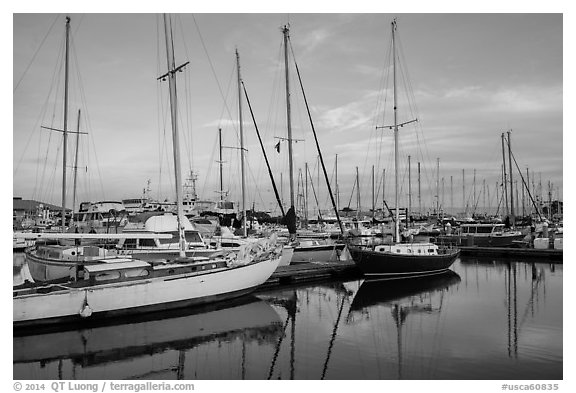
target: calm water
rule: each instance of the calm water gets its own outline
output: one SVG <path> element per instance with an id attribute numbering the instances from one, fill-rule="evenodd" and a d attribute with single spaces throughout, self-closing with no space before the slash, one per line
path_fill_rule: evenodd
<path id="1" fill-rule="evenodd" d="M 453 273 L 428 279 L 372 282 L 361 280 L 319 283 L 260 292 L 231 303 L 190 311 L 130 320 L 117 325 L 13 338 L 13 379 L 312 379 L 562 379 L 563 348 L 562 333 L 562 265 L 471 259 L 460 258 L 453 266 Z M 14 283 L 20 282 L 25 271 L 22 254 L 14 254 Z"/>

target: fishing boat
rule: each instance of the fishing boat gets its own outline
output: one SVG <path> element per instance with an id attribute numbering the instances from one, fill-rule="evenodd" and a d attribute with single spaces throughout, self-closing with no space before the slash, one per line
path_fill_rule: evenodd
<path id="1" fill-rule="evenodd" d="M 77 265 L 70 278 L 48 281 L 40 285 L 24 284 L 13 288 L 13 328 L 55 324 L 86 319 L 97 319 L 115 317 L 123 315 L 197 305 L 240 296 L 249 293 L 268 279 L 277 268 L 282 252 L 275 235 L 248 244 L 235 253 L 216 258 L 185 257 L 185 231 L 182 222 L 183 213 L 176 96 L 176 76 L 188 63 L 175 67 L 171 17 L 164 15 L 168 72 L 157 79 L 169 81 L 172 134 L 178 226 L 179 257 L 157 261 L 146 261 L 129 258 L 118 258 L 113 261 L 96 261 L 92 264 Z M 66 17 L 66 39 L 69 40 L 70 18 Z"/>
<path id="2" fill-rule="evenodd" d="M 396 208 L 394 221 L 395 233 L 393 244 L 367 245 L 355 244 L 350 241 L 349 250 L 352 258 L 364 275 L 387 278 L 401 278 L 430 275 L 442 273 L 448 270 L 460 253 L 458 249 L 441 246 L 428 242 L 402 242 L 400 235 L 400 218 L 399 213 L 400 209 Z M 395 18 L 392 23 L 392 39 L 393 75 L 394 87 L 393 91 L 394 105 L 394 125 L 385 127 L 393 129 L 394 133 L 395 179 L 395 206 L 399 207 L 399 179 L 398 128 L 417 121 L 413 120 L 398 124 L 397 118 L 396 65 L 396 45 L 395 41 L 396 23 Z"/>

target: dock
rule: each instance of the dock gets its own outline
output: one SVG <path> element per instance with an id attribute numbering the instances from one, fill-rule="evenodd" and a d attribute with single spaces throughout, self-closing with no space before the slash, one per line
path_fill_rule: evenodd
<path id="1" fill-rule="evenodd" d="M 462 257 L 463 256 L 490 257 L 519 258 L 540 259 L 556 263 L 563 263 L 563 250 L 559 249 L 543 249 L 521 248 L 489 247 L 480 247 L 472 246 L 470 247 L 460 247 Z"/>
<path id="2" fill-rule="evenodd" d="M 361 278 L 361 273 L 353 261 L 348 261 L 324 262 L 298 263 L 279 267 L 272 275 L 262 286 L 266 288 L 280 285 L 284 285 L 310 281 L 314 281 L 338 278 L 345 279 Z"/>

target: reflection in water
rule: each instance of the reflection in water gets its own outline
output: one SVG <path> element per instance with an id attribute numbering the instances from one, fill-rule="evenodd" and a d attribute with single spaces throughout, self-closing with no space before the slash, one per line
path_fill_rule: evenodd
<path id="1" fill-rule="evenodd" d="M 562 290 L 563 266 L 559 264 L 483 259 L 460 258 L 447 274 L 406 280 L 369 281 L 365 280 L 318 282 L 261 290 L 252 296 L 203 308 L 113 322 L 114 326 L 99 325 L 77 330 L 45 332 L 27 336 L 14 335 L 13 374 L 15 379 L 267 379 L 515 379 L 562 379 Z M 14 255 L 14 282 L 22 280 L 26 267 Z"/>
<path id="2" fill-rule="evenodd" d="M 441 314 L 445 291 L 451 286 L 461 282 L 460 276 L 452 271 L 433 276 L 396 280 L 367 280 L 363 282 L 351 305 L 348 320 L 350 322 L 355 321 L 353 313 L 359 313 L 364 317 L 369 319 L 372 311 L 380 312 L 380 307 L 388 308 L 396 328 L 397 358 L 397 378 L 402 380 L 402 338 L 402 330 L 409 315 L 417 313 L 430 314 Z"/>
<path id="3" fill-rule="evenodd" d="M 82 378 L 98 379 L 106 377 L 105 370 L 112 364 L 126 364 L 142 358 L 160 359 L 169 351 L 178 351 L 178 361 L 176 365 L 170 365 L 167 369 L 151 370 L 135 375 L 121 375 L 121 377 L 154 379 L 154 373 L 161 372 L 163 378 L 185 379 L 185 354 L 198 347 L 212 344 L 218 346 L 240 340 L 244 345 L 249 342 L 253 342 L 257 345 L 271 345 L 281 331 L 281 322 L 278 315 L 271 306 L 259 299 L 249 296 L 207 307 L 193 309 L 194 313 L 178 311 L 162 314 L 162 319 L 150 319 L 159 318 L 159 314 L 151 314 L 146 317 L 132 318 L 126 323 L 109 326 L 98 326 L 82 329 L 21 336 L 14 336 L 13 350 L 15 369 L 14 379 L 34 379 L 36 375 L 27 373 L 38 371 L 32 364 L 44 369 L 51 363 L 57 363 L 57 374 L 42 374 L 43 379 L 75 379 L 78 375 L 78 367 L 82 368 Z M 68 364 L 72 370 L 63 370 L 64 364 Z M 175 374 L 170 376 L 170 371 Z"/>

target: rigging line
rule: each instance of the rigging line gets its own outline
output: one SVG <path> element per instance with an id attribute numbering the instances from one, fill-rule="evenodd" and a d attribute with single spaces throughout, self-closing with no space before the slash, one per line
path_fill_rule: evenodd
<path id="1" fill-rule="evenodd" d="M 13 94 L 15 93 L 23 79 L 27 73 L 43 45 L 53 28 L 56 22 L 60 17 L 62 15 L 58 14 L 57 14 L 54 19 L 51 26 L 33 55 L 32 59 L 30 61 L 13 89 Z"/>
<path id="2" fill-rule="evenodd" d="M 320 221 L 322 220 L 322 216 L 320 208 L 314 185 L 314 183 L 312 180 L 310 183 L 313 193 L 314 198 L 318 209 L 318 217 Z M 308 173 L 310 179 L 311 177 L 309 167 L 308 168 Z"/>
<path id="3" fill-rule="evenodd" d="M 269 99 L 269 108 L 264 128 L 263 139 L 268 142 L 270 140 L 269 133 L 272 132 L 278 128 L 280 128 L 276 125 L 281 123 L 278 119 L 280 116 L 280 76 L 282 72 L 281 66 L 276 67 Z M 275 172 L 281 172 L 281 168 L 286 168 L 287 164 L 287 158 L 285 154 L 274 159 L 274 166 Z M 282 50 L 283 46 L 282 39 L 277 51 L 276 64 L 282 64 L 281 57 L 282 59 Z"/>
<path id="4" fill-rule="evenodd" d="M 274 191 L 276 199 L 282 213 L 282 217 L 285 218 L 285 213 L 282 204 L 281 199 L 279 195 L 269 163 L 259 131 L 257 125 L 248 95 L 243 80 L 242 82 L 242 86 L 245 94 L 246 100 L 250 110 L 254 125 L 260 144 L 265 160 L 267 166 Z"/>
<path id="5" fill-rule="evenodd" d="M 191 110 L 187 110 L 185 113 L 186 126 L 182 123 L 182 128 L 184 136 L 184 140 L 188 143 L 185 144 L 187 151 L 188 167 L 192 170 L 194 167 L 193 134 L 192 129 L 192 119 Z M 185 91 L 185 95 L 186 107 L 191 108 L 191 104 L 192 100 L 191 95 L 191 79 L 188 73 L 185 73 L 185 79 L 184 84 L 186 88 Z M 186 36 L 183 29 L 182 20 L 177 14 L 176 17 L 182 38 Z M 186 40 L 183 39 L 182 42 L 184 49 L 185 58 L 191 58 L 188 51 Z M 188 130 L 188 132 L 184 132 L 184 130 Z"/>
<path id="6" fill-rule="evenodd" d="M 303 87 L 303 82 L 299 70 L 291 43 L 289 40 L 293 59 L 298 77 L 298 79 L 306 108 L 310 124 L 314 137 L 317 150 L 319 157 L 320 162 L 322 166 L 324 176 L 326 184 L 331 200 L 332 204 L 339 226 L 340 231 L 343 236 L 344 230 L 341 222 L 336 204 L 334 199 L 334 195 L 332 191 L 331 187 L 328 181 L 328 177 L 327 173 L 322 156 L 318 139 L 317 135 L 312 119 L 311 113 Z"/>
<path id="7" fill-rule="evenodd" d="M 231 120 L 232 116 L 230 110 L 226 104 L 226 100 L 222 90 L 222 88 L 216 74 L 215 69 L 212 62 L 210 57 L 202 35 L 198 24 L 193 13 L 192 15 L 193 20 L 204 51 L 208 59 L 209 64 L 213 75 L 216 81 L 220 95 L 224 102 L 228 114 Z"/>
<path id="8" fill-rule="evenodd" d="M 214 138 L 214 141 L 212 149 L 210 158 L 208 162 L 208 166 L 207 170 L 206 175 L 204 178 L 204 182 L 201 191 L 204 196 L 206 194 L 207 184 L 207 183 L 211 176 L 210 175 L 212 171 L 212 166 L 214 162 L 214 156 L 215 156 L 218 139 L 219 138 Z"/>
<path id="9" fill-rule="evenodd" d="M 73 57 L 76 68 L 76 75 L 78 82 L 78 86 L 80 93 L 80 100 L 82 104 L 83 110 L 84 122 L 86 125 L 86 129 L 92 131 L 92 128 L 90 114 L 88 110 L 87 100 L 81 75 L 79 71 L 80 69 L 75 49 L 74 41 L 72 39 L 70 45 L 71 43 Z M 103 184 L 103 178 L 101 173 L 101 169 L 99 165 L 96 146 L 94 137 L 93 133 L 89 133 L 89 138 L 92 143 L 94 150 L 94 158 L 96 163 L 98 174 L 98 178 L 101 189 L 100 190 L 105 200 L 105 192 Z M 70 174 L 72 177 L 72 170 Z"/>
<path id="10" fill-rule="evenodd" d="M 58 96 L 61 74 L 62 74 L 64 50 L 64 42 L 63 40 L 60 48 L 61 50 L 59 54 L 54 74 L 53 80 L 54 84 L 50 88 L 50 92 L 55 86 L 56 90 L 53 97 Z M 39 195 L 42 196 L 42 190 L 44 187 L 44 179 L 46 179 L 45 175 L 47 167 L 50 148 L 50 142 L 52 138 L 51 132 L 48 137 L 48 143 L 46 147 L 46 155 L 44 159 L 44 165 L 42 169 L 42 175 L 40 180 L 40 184 Z M 56 109 L 56 97 L 52 103 L 52 116 L 50 125 L 54 126 L 55 117 Z M 56 160 L 54 163 L 54 168 L 56 165 Z"/>
<path id="11" fill-rule="evenodd" d="M 357 184 L 357 179 L 358 178 L 354 177 L 355 180 L 354 181 L 353 186 L 350 197 L 347 207 L 349 210 L 351 203 L 351 201 L 353 197 L 355 188 L 356 188 Z"/>
<path id="12" fill-rule="evenodd" d="M 406 64 L 408 64 L 406 60 L 403 44 L 400 35 L 397 35 L 399 46 L 399 54 L 402 61 L 399 61 L 400 65 L 400 69 L 406 92 L 407 101 L 411 115 L 417 118 L 419 112 L 416 101 L 414 91 Z M 420 121 L 416 126 L 416 137 L 419 151 L 424 162 L 425 163 L 431 162 L 430 154 L 422 128 Z M 428 183 L 429 190 L 433 187 L 430 178 L 427 168 L 430 166 L 424 165 L 424 171 L 425 177 Z M 424 145 L 425 152 L 422 151 L 421 145 Z M 422 142 L 420 139 L 420 134 L 422 137 Z"/>

